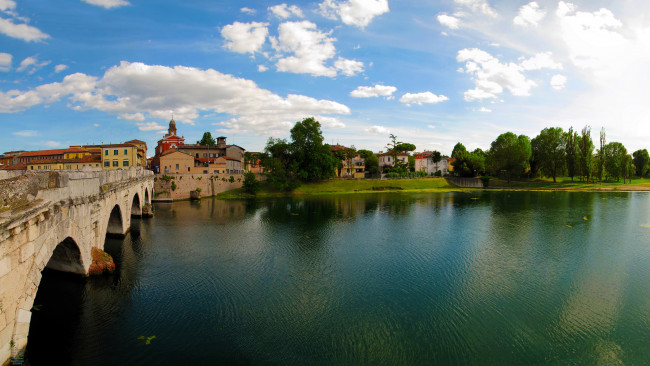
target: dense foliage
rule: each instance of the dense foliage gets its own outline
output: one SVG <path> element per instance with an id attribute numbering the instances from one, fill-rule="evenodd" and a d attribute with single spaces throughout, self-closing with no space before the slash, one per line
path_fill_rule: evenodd
<path id="1" fill-rule="evenodd" d="M 210 132 L 204 132 L 204 133 L 201 140 L 196 142 L 198 145 L 207 146 L 216 146 L 216 142 L 214 138 L 212 136 Z"/>

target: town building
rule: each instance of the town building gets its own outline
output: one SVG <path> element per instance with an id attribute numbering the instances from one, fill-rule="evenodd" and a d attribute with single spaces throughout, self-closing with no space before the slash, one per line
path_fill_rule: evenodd
<path id="1" fill-rule="evenodd" d="M 395 158 L 393 153 L 389 151 L 390 152 L 379 154 L 378 157 L 378 165 L 381 172 L 386 168 L 391 168 L 395 167 Z M 397 153 L 397 160 L 401 162 L 403 166 L 408 166 L 408 159 L 409 153 Z"/>
<path id="2" fill-rule="evenodd" d="M 102 166 L 104 170 L 125 169 L 134 166 L 143 166 L 141 162 L 141 158 L 138 154 L 138 147 L 131 144 L 113 144 L 111 145 L 101 145 L 101 156 Z"/>
<path id="3" fill-rule="evenodd" d="M 230 145 L 226 143 L 226 137 L 222 136 L 217 138 L 216 146 L 210 146 L 195 144 L 184 144 L 184 138 L 177 136 L 176 122 L 172 119 L 169 124 L 168 133 L 159 141 L 156 149 L 156 153 L 150 163 L 151 169 L 156 173 L 183 173 L 206 174 L 244 174 L 244 157 L 245 149 L 237 145 Z"/>
<path id="4" fill-rule="evenodd" d="M 91 167 L 101 169 L 101 157 L 98 155 L 92 155 L 88 154 L 81 157 L 58 159 L 50 159 L 34 160 L 25 164 L 27 170 L 75 170 L 82 169 L 86 167 Z"/>
<path id="5" fill-rule="evenodd" d="M 343 178 L 353 178 L 358 179 L 365 178 L 365 160 L 358 154 L 351 158 L 343 158 L 340 165 L 335 166 L 336 176 Z M 351 149 L 339 144 L 329 146 L 334 156 L 340 156 L 338 157 L 345 156 L 346 151 Z M 341 168 L 339 171 L 339 166 Z"/>
<path id="6" fill-rule="evenodd" d="M 426 172 L 427 175 L 433 175 L 437 172 L 440 171 L 440 176 L 444 176 L 449 174 L 447 158 L 441 157 L 439 162 L 434 162 L 433 159 L 432 152 L 426 151 L 419 154 L 414 155 L 415 161 L 415 171 L 421 171 Z"/>

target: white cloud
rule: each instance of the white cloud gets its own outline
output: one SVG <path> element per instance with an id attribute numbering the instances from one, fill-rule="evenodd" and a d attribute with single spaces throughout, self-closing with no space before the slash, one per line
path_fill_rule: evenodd
<path id="1" fill-rule="evenodd" d="M 59 64 L 55 66 L 55 73 L 58 73 L 63 71 L 69 68 L 68 67 L 68 66 L 64 64 Z"/>
<path id="2" fill-rule="evenodd" d="M 136 113 L 126 113 L 120 114 L 119 113 L 118 118 L 123 119 L 139 121 L 144 121 L 146 118 L 143 113 L 138 112 Z"/>
<path id="3" fill-rule="evenodd" d="M 44 146 L 50 148 L 57 148 L 65 146 L 61 143 L 57 141 L 48 140 L 46 141 L 41 141 L 39 144 L 40 146 Z"/>
<path id="4" fill-rule="evenodd" d="M 158 124 L 157 122 L 148 122 L 146 123 L 136 123 L 137 126 L 140 131 L 155 131 L 166 130 L 167 128 Z"/>
<path id="5" fill-rule="evenodd" d="M 347 76 L 353 76 L 359 73 L 364 71 L 364 64 L 359 61 L 351 60 L 339 57 L 334 64 L 334 66 L 336 69 L 341 71 L 341 73 Z"/>
<path id="6" fill-rule="evenodd" d="M 557 90 L 561 90 L 565 88 L 567 81 L 567 77 L 563 75 L 557 74 L 552 77 L 550 83 L 553 89 Z"/>
<path id="7" fill-rule="evenodd" d="M 339 57 L 332 67 L 324 64 L 335 56 L 336 52 L 334 44 L 335 38 L 329 37 L 329 34 L 319 31 L 314 23 L 307 21 L 299 22 L 284 22 L 278 28 L 279 35 L 277 40 L 273 39 L 272 43 L 274 47 L 280 54 L 276 66 L 278 71 L 310 74 L 316 76 L 335 77 L 340 70 L 343 74 L 350 76 L 363 71 L 363 63 Z M 282 55 L 284 53 L 292 54 L 288 56 Z"/>
<path id="8" fill-rule="evenodd" d="M 46 65 L 50 64 L 50 61 L 39 62 L 37 56 L 31 56 L 26 58 L 21 62 L 16 70 L 18 72 L 27 71 L 29 75 L 34 73 Z"/>
<path id="9" fill-rule="evenodd" d="M 360 98 L 365 98 L 378 97 L 382 96 L 388 99 L 392 99 L 392 94 L 398 89 L 393 86 L 376 85 L 371 87 L 367 86 L 360 86 L 356 89 L 349 93 L 351 97 Z"/>
<path id="10" fill-rule="evenodd" d="M 9 71 L 11 69 L 12 61 L 13 56 L 11 54 L 7 53 L 0 53 L 0 71 L 5 72 Z"/>
<path id="11" fill-rule="evenodd" d="M 268 70 L 268 69 L 269 68 L 264 65 L 258 65 L 258 71 L 260 72 L 264 72 Z"/>
<path id="12" fill-rule="evenodd" d="M 402 96 L 399 101 L 409 106 L 412 104 L 422 105 L 424 103 L 430 104 L 434 104 L 449 100 L 449 98 L 443 95 L 439 95 L 439 96 L 427 91 L 422 93 L 407 93 Z"/>
<path id="13" fill-rule="evenodd" d="M 502 63 L 487 52 L 476 48 L 471 49 L 464 49 L 458 52 L 457 59 L 460 62 L 465 62 L 465 69 L 459 71 L 471 74 L 475 83 L 475 88 L 465 92 L 464 97 L 466 101 L 480 100 L 491 98 L 495 98 L 506 89 L 513 95 L 520 96 L 526 96 L 530 95 L 530 90 L 537 85 L 534 81 L 527 79 L 523 72 L 528 70 L 551 69 L 561 69 L 562 65 L 553 61 L 551 52 L 538 54 L 531 58 L 522 60 L 520 64 L 510 62 L 506 63 Z"/>
<path id="14" fill-rule="evenodd" d="M 221 73 L 212 69 L 205 70 L 184 66 L 169 67 L 139 63 L 123 62 L 107 70 L 101 78 L 78 73 L 65 76 L 62 82 L 41 85 L 28 91 L 12 90 L 0 93 L 0 113 L 15 113 L 40 104 L 51 104 L 67 97 L 69 107 L 75 110 L 87 110 L 94 109 L 118 116 L 142 114 L 148 118 L 167 119 L 173 110 L 176 121 L 190 123 L 199 116 L 199 111 L 230 114 L 232 118 L 221 123 L 222 131 L 226 133 L 252 133 L 262 135 L 286 133 L 296 121 L 309 116 L 321 116 L 328 119 L 329 126 L 337 125 L 336 115 L 345 115 L 350 113 L 349 107 L 333 101 L 315 99 L 307 96 L 291 94 L 283 97 L 261 88 L 252 81 Z"/>
<path id="15" fill-rule="evenodd" d="M 280 19 L 285 19 L 295 16 L 303 19 L 304 15 L 301 10 L 298 6 L 294 5 L 289 6 L 285 3 L 273 6 L 268 8 L 270 12 Z"/>
<path id="16" fill-rule="evenodd" d="M 23 137 L 34 137 L 38 135 L 38 131 L 32 130 L 20 130 L 22 131 L 18 131 L 11 133 L 14 135 L 20 136 Z"/>
<path id="17" fill-rule="evenodd" d="M 29 42 L 38 42 L 50 38 L 49 35 L 32 26 L 25 24 L 17 24 L 11 19 L 0 18 L 0 33 L 4 34 L 10 37 L 20 39 Z M 15 16 L 16 20 L 21 19 L 16 14 Z M 16 13 L 10 12 L 12 14 Z"/>
<path id="18" fill-rule="evenodd" d="M 255 11 L 257 10 L 246 7 L 243 7 L 239 10 L 243 13 L 249 14 L 252 15 L 253 15 L 257 12 Z"/>
<path id="19" fill-rule="evenodd" d="M 84 2 L 93 5 L 103 7 L 107 9 L 130 5 L 129 1 L 123 0 L 81 0 Z"/>
<path id="20" fill-rule="evenodd" d="M 388 0 L 352 0 L 344 1 L 326 0 L 319 5 L 320 13 L 324 16 L 333 19 L 340 18 L 343 23 L 347 25 L 353 25 L 362 28 L 366 27 L 376 16 L 389 12 Z"/>
<path id="21" fill-rule="evenodd" d="M 631 56 L 626 54 L 632 49 L 642 47 L 647 49 L 647 44 L 635 44 L 616 31 L 622 27 L 622 22 L 614 17 L 614 15 L 610 10 L 603 8 L 595 12 L 584 12 L 576 11 L 577 7 L 573 4 L 560 1 L 556 13 L 560 21 L 561 27 L 560 35 L 568 48 L 570 57 L 576 66 L 597 72 L 608 73 L 612 71 L 612 67 L 619 64 L 622 57 Z"/>
<path id="22" fill-rule="evenodd" d="M 552 56 L 552 52 L 547 52 L 545 53 L 540 53 L 528 59 L 523 60 L 521 63 L 522 68 L 525 70 L 538 70 L 546 68 L 547 69 L 561 69 L 563 68 L 562 64 L 557 62 L 553 61 Z"/>
<path id="23" fill-rule="evenodd" d="M 96 123 L 94 123 L 93 126 L 96 127 L 100 127 L 100 124 Z"/>
<path id="24" fill-rule="evenodd" d="M 451 29 L 458 29 L 460 25 L 460 19 L 453 16 L 450 16 L 444 13 L 442 13 L 437 16 L 437 19 L 441 25 L 445 26 Z"/>
<path id="25" fill-rule="evenodd" d="M 232 24 L 222 27 L 221 34 L 226 40 L 225 47 L 230 50 L 239 53 L 254 53 L 260 50 L 266 40 L 268 34 L 267 23 L 261 23 L 257 22 L 245 23 L 235 22 Z"/>
<path id="26" fill-rule="evenodd" d="M 488 4 L 487 0 L 454 0 L 455 3 L 466 6 L 470 9 L 475 12 L 480 12 L 491 17 L 497 17 L 498 15 L 496 11 Z"/>
<path id="27" fill-rule="evenodd" d="M 492 112 L 492 110 L 485 107 L 481 107 L 479 110 L 479 112 L 488 113 Z"/>
<path id="28" fill-rule="evenodd" d="M 365 132 L 372 134 L 388 134 L 391 132 L 385 127 L 376 125 L 364 130 L 366 131 Z"/>
<path id="29" fill-rule="evenodd" d="M 513 19 L 513 24 L 524 27 L 532 26 L 537 27 L 539 23 L 546 15 L 546 11 L 540 9 L 539 4 L 535 1 L 534 1 L 520 7 L 518 15 Z"/>

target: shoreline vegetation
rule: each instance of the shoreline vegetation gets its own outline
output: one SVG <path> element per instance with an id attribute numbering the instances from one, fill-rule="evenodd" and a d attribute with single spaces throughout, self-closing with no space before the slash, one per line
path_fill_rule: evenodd
<path id="1" fill-rule="evenodd" d="M 551 178 L 545 179 L 512 179 L 509 184 L 505 179 L 490 178 L 488 188 L 461 188 L 450 183 L 444 178 L 383 179 L 366 179 L 360 180 L 332 179 L 316 183 L 304 183 L 293 191 L 284 191 L 273 188 L 267 181 L 262 181 L 257 195 L 248 194 L 241 188 L 219 193 L 216 197 L 220 199 L 231 199 L 254 198 L 304 196 L 338 194 L 396 193 L 403 193 L 468 191 L 564 191 L 587 192 L 650 192 L 650 179 L 633 179 L 631 183 L 612 182 L 592 183 L 581 181 L 573 181 L 568 177 L 558 177 L 555 184 Z"/>

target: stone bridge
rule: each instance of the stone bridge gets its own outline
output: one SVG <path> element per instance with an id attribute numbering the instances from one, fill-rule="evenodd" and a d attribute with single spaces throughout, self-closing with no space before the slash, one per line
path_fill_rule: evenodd
<path id="1" fill-rule="evenodd" d="M 87 276 L 91 263 L 91 248 L 104 249 L 106 235 L 123 236 L 129 231 L 132 217 L 150 216 L 154 181 L 153 172 L 134 167 L 127 170 L 103 171 L 99 170 L 19 172 L 0 171 L 0 365 L 8 363 L 13 352 L 24 349 L 27 343 L 32 307 L 41 278 L 41 272 L 45 267 Z"/>

